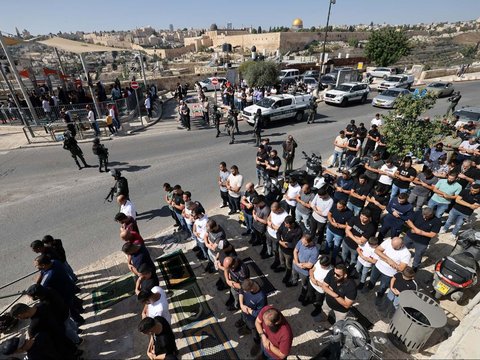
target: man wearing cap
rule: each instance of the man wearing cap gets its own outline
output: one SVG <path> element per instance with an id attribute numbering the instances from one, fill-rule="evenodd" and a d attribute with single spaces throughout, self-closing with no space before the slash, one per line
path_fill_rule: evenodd
<path id="1" fill-rule="evenodd" d="M 114 196 L 117 197 L 120 195 L 124 195 L 128 200 L 129 198 L 129 191 L 128 182 L 126 178 L 122 176 L 121 177 L 121 173 L 118 169 L 114 169 L 110 171 L 110 174 L 114 177 L 115 181 L 114 189 Z"/>

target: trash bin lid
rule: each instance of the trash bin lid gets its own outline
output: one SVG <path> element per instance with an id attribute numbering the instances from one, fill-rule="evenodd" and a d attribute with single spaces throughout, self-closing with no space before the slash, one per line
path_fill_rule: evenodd
<path id="1" fill-rule="evenodd" d="M 439 307 L 435 300 L 428 296 L 420 292 L 411 290 L 401 291 L 399 298 L 399 305 L 409 318 L 428 327 L 439 328 L 445 326 L 447 322 L 447 317 L 443 309 Z"/>

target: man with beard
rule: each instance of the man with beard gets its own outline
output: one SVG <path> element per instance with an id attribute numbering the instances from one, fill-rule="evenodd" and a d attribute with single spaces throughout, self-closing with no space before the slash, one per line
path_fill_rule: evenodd
<path id="1" fill-rule="evenodd" d="M 462 186 L 457 182 L 458 173 L 452 171 L 448 174 L 447 179 L 441 179 L 434 185 L 433 189 L 434 195 L 430 199 L 427 205 L 430 208 L 434 211 L 437 218 L 441 218 L 443 214 L 448 208 L 452 200 L 455 200 L 462 190 Z"/>
<path id="2" fill-rule="evenodd" d="M 258 147 L 258 150 L 256 156 L 256 168 L 257 180 L 258 178 L 257 185 L 256 184 L 255 188 L 261 187 L 260 186 L 261 181 L 265 182 L 266 167 L 265 162 L 267 161 L 268 157 L 268 153 L 264 145 L 260 144 Z"/>
<path id="3" fill-rule="evenodd" d="M 245 185 L 245 191 L 241 198 L 241 205 L 243 214 L 245 219 L 246 231 L 242 233 L 242 236 L 246 236 L 251 235 L 253 231 L 252 226 L 253 228 L 253 210 L 254 206 L 252 202 L 258 195 L 254 188 L 254 183 L 250 182 Z"/>
<path id="4" fill-rule="evenodd" d="M 264 358 L 271 359 L 286 359 L 290 353 L 293 340 L 293 334 L 290 326 L 285 318 L 280 311 L 276 309 L 271 305 L 267 305 L 261 310 L 256 319 L 255 326 L 261 340 L 261 347 L 263 352 Z"/>
<path id="5" fill-rule="evenodd" d="M 268 220 L 271 211 L 270 207 L 266 204 L 265 197 L 261 195 L 252 200 L 254 206 L 253 213 L 253 235 L 250 241 L 253 246 L 259 245 L 263 245 L 262 253 L 260 254 L 263 260 L 264 259 L 271 256 L 267 256 L 266 235 Z"/>
<path id="6" fill-rule="evenodd" d="M 353 280 L 348 278 L 347 267 L 343 264 L 337 264 L 327 275 L 320 286 L 325 291 L 325 302 L 322 307 L 323 310 L 328 317 L 330 311 L 333 311 L 335 317 L 335 321 L 344 320 L 346 317 L 349 310 L 352 306 L 357 296 L 356 284 Z M 323 332 L 327 328 L 321 325 L 314 330 L 317 332 Z"/>
<path id="7" fill-rule="evenodd" d="M 241 289 L 241 285 L 243 281 L 250 278 L 250 272 L 247 265 L 244 264 L 238 257 L 234 258 L 230 257 L 226 257 L 223 263 L 225 280 L 230 289 L 231 296 L 226 304 L 229 311 L 235 311 L 240 309 L 239 294 Z M 233 296 L 234 304 L 231 303 L 231 299 Z"/>

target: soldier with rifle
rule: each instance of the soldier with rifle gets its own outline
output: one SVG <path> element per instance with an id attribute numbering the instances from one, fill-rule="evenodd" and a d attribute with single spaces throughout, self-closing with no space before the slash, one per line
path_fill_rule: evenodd
<path id="1" fill-rule="evenodd" d="M 226 126 L 227 134 L 231 136 L 231 140 L 229 144 L 234 144 L 235 139 L 234 135 L 235 131 L 235 123 L 237 122 L 236 120 L 235 111 L 234 109 L 230 109 L 228 113 L 227 121 Z"/>
<path id="2" fill-rule="evenodd" d="M 308 116 L 307 120 L 307 124 L 313 123 L 315 119 L 315 117 L 317 110 L 318 104 L 317 106 L 316 98 L 312 96 L 310 99 L 309 108 L 308 106 L 307 112 Z"/>
<path id="3" fill-rule="evenodd" d="M 213 116 L 215 125 L 217 132 L 216 137 L 219 137 L 220 135 L 220 121 L 222 117 L 222 113 L 218 110 L 218 106 L 214 104 L 213 109 Z"/>
<path id="4" fill-rule="evenodd" d="M 460 91 L 456 91 L 458 92 L 452 94 L 452 96 L 448 98 L 448 100 L 450 103 L 450 104 L 447 110 L 446 115 L 448 116 L 449 114 L 454 112 L 456 107 L 458 104 L 462 96 L 461 97 Z"/>
<path id="5" fill-rule="evenodd" d="M 94 167 L 92 166 L 87 164 L 84 158 L 83 153 L 76 140 L 72 134 L 70 130 L 68 130 L 64 132 L 64 139 L 63 148 L 66 150 L 70 151 L 71 155 L 75 162 L 78 167 L 79 170 L 83 169 L 82 168 L 77 158 L 79 158 L 83 164 L 85 168 Z"/>
<path id="6" fill-rule="evenodd" d="M 114 169 L 110 171 L 110 174 L 114 177 L 115 181 L 114 185 L 105 199 L 105 201 L 112 202 L 114 196 L 117 197 L 120 195 L 124 195 L 128 200 L 129 198 L 129 191 L 128 182 L 126 178 L 122 176 L 121 177 L 121 173 L 118 169 Z"/>
<path id="7" fill-rule="evenodd" d="M 102 144 L 100 143 L 100 139 L 96 137 L 93 141 L 92 150 L 94 155 L 97 155 L 99 160 L 99 172 L 103 172 L 102 167 L 106 168 L 105 169 L 105 172 L 108 172 L 108 157 L 109 153 L 107 148 Z"/>

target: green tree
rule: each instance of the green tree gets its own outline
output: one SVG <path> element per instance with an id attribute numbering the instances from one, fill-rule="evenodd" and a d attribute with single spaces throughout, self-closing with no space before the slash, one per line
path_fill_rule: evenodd
<path id="1" fill-rule="evenodd" d="M 270 86 L 275 84 L 278 82 L 279 70 L 277 64 L 273 62 L 269 61 L 248 61 L 241 64 L 239 68 L 240 73 L 242 78 L 244 78 L 249 86 L 257 87 Z"/>
<path id="2" fill-rule="evenodd" d="M 382 134 L 386 137 L 387 148 L 390 154 L 394 154 L 402 157 L 411 152 L 415 157 L 421 157 L 425 148 L 430 145 L 432 139 L 436 136 L 448 133 L 448 129 L 444 127 L 440 119 L 434 119 L 426 121 L 420 117 L 427 110 L 433 108 L 436 102 L 436 96 L 429 93 L 422 97 L 410 94 L 398 97 L 395 104 L 397 107 L 384 116 L 384 123 L 381 129 Z"/>
<path id="3" fill-rule="evenodd" d="M 393 28 L 386 28 L 372 32 L 365 47 L 365 55 L 378 66 L 388 66 L 397 62 L 400 58 L 409 54 L 411 49 L 410 43 L 405 31 L 398 31 Z"/>
<path id="4" fill-rule="evenodd" d="M 258 26 L 257 33 L 260 34 L 262 33 L 262 27 L 260 26 Z"/>
<path id="5" fill-rule="evenodd" d="M 349 47 L 350 46 L 354 48 L 357 48 L 359 43 L 359 40 L 354 38 L 352 38 L 348 40 Z"/>
<path id="6" fill-rule="evenodd" d="M 460 50 L 460 53 L 463 55 L 464 59 L 471 61 L 476 58 L 476 54 L 478 50 L 478 43 L 477 46 L 473 45 L 468 45 L 464 47 Z"/>

